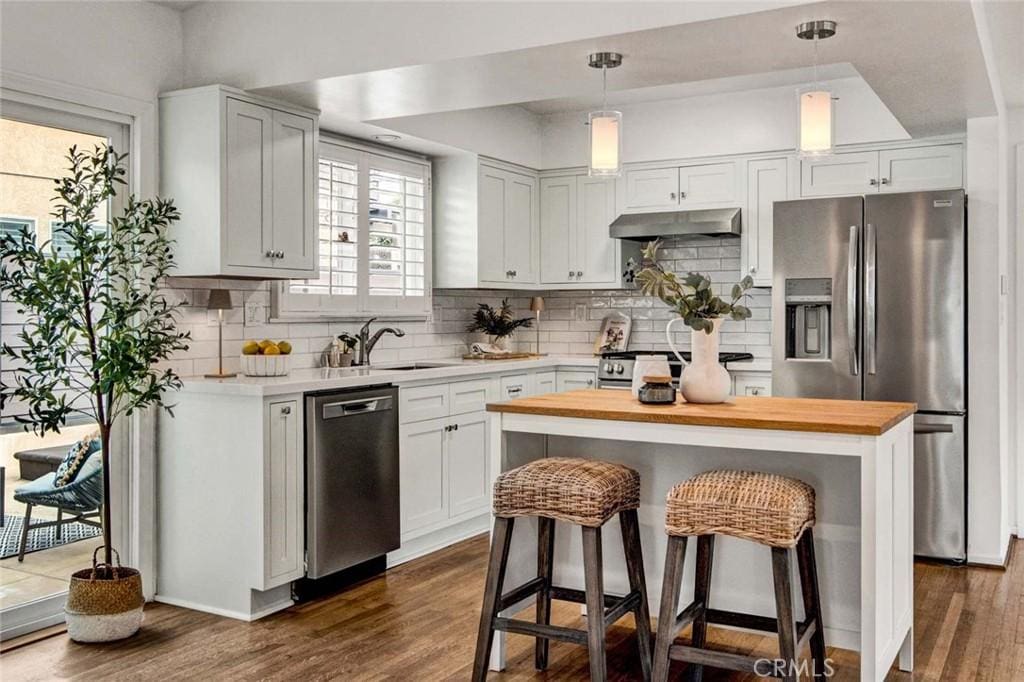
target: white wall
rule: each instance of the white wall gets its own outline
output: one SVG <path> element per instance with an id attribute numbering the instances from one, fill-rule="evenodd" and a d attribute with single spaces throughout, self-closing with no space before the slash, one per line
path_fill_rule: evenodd
<path id="1" fill-rule="evenodd" d="M 180 87 L 183 65 L 181 13 L 147 2 L 4 2 L 0 11 L 0 65 L 2 69 L 98 91 L 152 101 L 160 91 Z"/>
<path id="2" fill-rule="evenodd" d="M 1005 324 L 1000 293 L 1000 262 L 999 117 L 987 117 L 967 120 L 967 190 L 969 197 L 968 222 L 968 345 L 968 417 L 969 421 L 968 448 L 968 558 L 972 562 L 1002 564 L 1009 536 L 1008 502 L 1008 453 L 1001 446 L 1002 421 L 1000 378 L 1006 367 L 1000 365 L 1000 341 Z"/>
<path id="3" fill-rule="evenodd" d="M 617 106 L 623 113 L 623 161 L 629 162 L 788 150 L 795 148 L 796 134 L 796 88 L 786 86 L 773 88 Z M 908 134 L 862 78 L 853 77 L 829 81 L 839 99 L 836 105 L 836 138 L 838 144 L 856 144 L 908 139 Z M 588 148 L 584 111 L 544 116 L 542 128 L 542 167 L 546 169 L 586 165 Z"/>

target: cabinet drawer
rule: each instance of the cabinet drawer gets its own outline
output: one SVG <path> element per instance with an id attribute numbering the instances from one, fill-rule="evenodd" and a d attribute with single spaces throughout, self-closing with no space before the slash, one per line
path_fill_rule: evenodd
<path id="1" fill-rule="evenodd" d="M 501 400 L 510 400 L 518 398 L 526 397 L 532 394 L 531 377 L 527 374 L 520 374 L 501 377 Z"/>
<path id="2" fill-rule="evenodd" d="M 770 375 L 750 374 L 736 374 L 734 377 L 734 394 L 738 396 L 770 396 L 772 393 L 772 383 Z"/>
<path id="3" fill-rule="evenodd" d="M 401 423 L 408 423 L 449 416 L 450 412 L 449 386 L 446 384 L 423 386 L 400 389 L 400 408 L 399 417 Z"/>
<path id="4" fill-rule="evenodd" d="M 557 371 L 557 389 L 559 392 L 583 389 L 594 388 L 596 385 L 596 373 L 588 371 Z"/>
<path id="5" fill-rule="evenodd" d="M 450 414 L 454 415 L 485 410 L 486 404 L 493 399 L 491 389 L 492 383 L 490 379 L 479 379 L 475 380 L 458 382 L 450 384 Z"/>
<path id="6" fill-rule="evenodd" d="M 547 372 L 539 372 L 534 377 L 534 395 L 540 395 L 557 392 L 557 374 L 554 370 Z"/>

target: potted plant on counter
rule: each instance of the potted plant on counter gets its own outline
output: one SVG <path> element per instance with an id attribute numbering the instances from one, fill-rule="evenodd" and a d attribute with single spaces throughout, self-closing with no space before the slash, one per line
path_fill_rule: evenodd
<path id="1" fill-rule="evenodd" d="M 478 304 L 478 308 L 474 314 L 472 323 L 467 327 L 467 331 L 483 333 L 488 336 L 488 343 L 494 350 L 489 352 L 508 352 L 508 341 L 510 337 L 517 329 L 530 327 L 533 322 L 532 318 L 514 318 L 512 309 L 506 297 L 497 309 L 485 303 Z"/>
<path id="2" fill-rule="evenodd" d="M 722 403 L 730 393 L 731 382 L 727 370 L 717 361 L 721 323 L 727 318 L 738 321 L 747 320 L 752 312 L 740 303 L 753 285 L 753 280 L 748 275 L 732 287 L 729 301 L 713 294 L 711 279 L 702 274 L 691 272 L 682 278 L 664 269 L 656 259 L 660 241 L 647 243 L 643 251 L 646 266 L 635 278 L 644 294 L 656 296 L 672 308 L 678 316 L 667 323 L 665 332 L 668 344 L 684 366 L 680 379 L 680 389 L 686 401 L 697 403 Z M 691 363 L 685 362 L 673 343 L 671 329 L 673 324 L 681 319 L 691 330 Z"/>
<path id="3" fill-rule="evenodd" d="M 173 306 L 159 289 L 175 264 L 166 228 L 180 216 L 170 199 L 139 200 L 129 194 L 122 213 L 104 225 L 96 221 L 102 207 L 113 199 L 124 182 L 126 156 L 106 146 L 87 153 L 70 148 L 68 175 L 56 181 L 55 230 L 62 231 L 66 248 L 56 251 L 49 242 L 39 245 L 27 230 L 0 239 L 0 295 L 26 317 L 15 347 L 4 343 L 0 355 L 13 366 L 13 385 L 0 385 L 0 402 L 21 401 L 28 411 L 16 420 L 39 435 L 60 431 L 69 417 L 82 414 L 96 421 L 98 432 L 102 485 L 102 562 L 93 554 L 93 566 L 73 573 L 65 610 L 70 638 L 84 642 L 111 641 L 133 635 L 141 625 L 143 604 L 140 572 L 121 565 L 111 537 L 110 475 L 111 435 L 116 422 L 151 407 L 164 405 L 165 391 L 180 389 L 182 381 L 171 369 L 160 369 L 156 364 L 187 348 L 188 334 L 176 330 Z"/>

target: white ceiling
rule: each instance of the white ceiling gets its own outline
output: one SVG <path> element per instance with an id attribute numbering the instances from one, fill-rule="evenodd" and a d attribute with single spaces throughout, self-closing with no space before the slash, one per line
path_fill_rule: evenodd
<path id="1" fill-rule="evenodd" d="M 838 34 L 820 45 L 821 62 L 848 65 L 863 77 L 913 137 L 962 130 L 966 118 L 992 114 L 995 110 L 969 2 L 928 2 L 826 2 L 501 53 L 325 79 L 257 90 L 320 108 L 331 120 L 364 122 L 456 110 L 521 104 L 538 113 L 578 106 L 585 109 L 599 87 L 595 72 L 586 66 L 586 55 L 592 51 L 613 50 L 625 53 L 624 65 L 610 74 L 609 87 L 613 92 L 636 91 L 622 96 L 645 98 L 663 87 L 670 98 L 686 92 L 797 77 L 813 61 L 810 43 L 796 39 L 793 26 L 808 19 L 829 18 L 839 22 Z"/>

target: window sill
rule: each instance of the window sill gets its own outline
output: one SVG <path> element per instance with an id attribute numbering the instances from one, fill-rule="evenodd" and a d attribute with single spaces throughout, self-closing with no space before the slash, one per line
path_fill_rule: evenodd
<path id="1" fill-rule="evenodd" d="M 431 321 L 433 315 L 424 313 L 397 313 L 393 311 L 360 311 L 362 312 L 342 313 L 335 312 L 325 313 L 302 313 L 298 312 L 285 315 L 279 314 L 268 319 L 268 324 L 307 323 L 341 321 L 364 321 L 370 318 L 374 318 L 379 322 L 396 321 Z"/>

